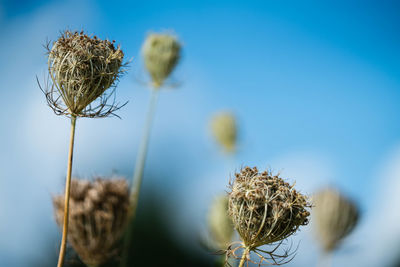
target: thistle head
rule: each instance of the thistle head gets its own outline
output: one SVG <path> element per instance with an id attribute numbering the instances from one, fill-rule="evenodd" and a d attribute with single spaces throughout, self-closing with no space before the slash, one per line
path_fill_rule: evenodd
<path id="1" fill-rule="evenodd" d="M 114 95 L 115 84 L 123 71 L 123 60 L 124 54 L 119 47 L 115 47 L 114 43 L 107 40 L 101 40 L 95 36 L 91 37 L 82 32 L 72 32 L 67 30 L 53 43 L 52 47 L 47 46 L 48 52 L 48 68 L 50 79 L 44 91 L 49 105 L 57 115 L 63 115 L 81 117 L 103 117 L 108 115 L 120 108 L 114 102 L 108 103 L 110 98 Z M 107 91 L 112 88 L 111 92 Z"/>
<path id="2" fill-rule="evenodd" d="M 349 235 L 358 223 L 359 215 L 359 210 L 355 203 L 343 195 L 337 190 L 332 188 L 328 188 L 321 191 L 314 196 L 313 200 L 314 208 L 313 212 L 314 224 L 317 237 L 324 251 L 329 252 L 333 251 L 347 235 Z"/>
<path id="3" fill-rule="evenodd" d="M 162 86 L 165 80 L 171 73 L 174 69 L 178 62 L 180 58 L 181 45 L 180 44 L 175 36 L 167 34 L 161 34 L 153 33 L 148 35 L 143 45 L 142 50 L 145 66 L 151 77 L 153 84 L 155 88 Z"/>
<path id="4" fill-rule="evenodd" d="M 232 221 L 228 214 L 228 197 L 225 195 L 221 195 L 216 197 L 211 204 L 208 215 L 208 226 L 212 241 L 214 246 L 218 249 L 224 249 L 231 243 L 234 231 Z"/>
<path id="5" fill-rule="evenodd" d="M 129 188 L 125 179 L 104 179 L 98 178 L 92 181 L 72 179 L 71 183 L 68 240 L 83 262 L 90 266 L 102 265 L 118 253 L 118 244 L 124 232 L 128 221 L 129 199 Z M 62 228 L 64 215 L 64 195 L 58 195 L 53 198 L 53 203 L 56 222 Z"/>
<path id="6" fill-rule="evenodd" d="M 226 152 L 234 152 L 236 147 L 237 135 L 237 125 L 235 116 L 230 112 L 220 112 L 212 117 L 211 124 L 211 130 L 214 137 L 219 144 L 223 147 Z"/>
<path id="7" fill-rule="evenodd" d="M 274 252 L 281 244 L 283 240 L 296 232 L 300 226 L 307 225 L 310 212 L 306 209 L 312 207 L 306 197 L 298 192 L 290 185 L 277 175 L 272 175 L 268 170 L 260 173 L 257 168 L 244 167 L 240 172 L 235 174 L 235 179 L 230 186 L 229 199 L 229 215 L 231 216 L 234 226 L 243 242 L 241 246 L 229 251 L 235 258 L 235 251 L 244 247 L 248 260 L 250 251 L 254 251 L 260 258 L 260 263 L 267 260 L 267 256 L 261 256 L 261 252 L 267 253 L 274 264 L 282 264 L 283 261 L 291 255 L 286 252 L 282 255 L 278 255 Z M 261 250 L 257 247 L 264 245 L 276 245 L 276 247 L 270 252 Z"/>

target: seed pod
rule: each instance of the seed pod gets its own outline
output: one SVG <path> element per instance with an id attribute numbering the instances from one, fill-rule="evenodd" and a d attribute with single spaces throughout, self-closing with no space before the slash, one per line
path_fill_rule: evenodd
<path id="1" fill-rule="evenodd" d="M 230 185 L 231 191 L 229 194 L 229 215 L 231 216 L 235 228 L 238 232 L 246 248 L 250 250 L 262 245 L 269 244 L 285 239 L 297 231 L 300 226 L 308 224 L 308 216 L 311 214 L 306 209 L 310 207 L 306 196 L 299 193 L 291 186 L 282 179 L 277 176 L 273 176 L 270 172 L 266 171 L 259 173 L 257 168 L 246 167 L 239 172 L 235 174 L 235 181 Z"/>
<path id="2" fill-rule="evenodd" d="M 171 35 L 167 34 L 158 34 L 154 33 L 148 35 L 143 45 L 142 51 L 144 59 L 145 66 L 151 77 L 153 83 L 156 88 L 160 87 L 168 77 L 173 70 L 177 64 L 180 58 L 180 54 L 181 46 L 175 37 Z"/>
<path id="3" fill-rule="evenodd" d="M 212 133 L 218 143 L 228 152 L 234 152 L 235 150 L 237 138 L 237 128 L 235 116 L 230 112 L 221 112 L 212 117 L 211 123 L 211 127 Z"/>
<path id="4" fill-rule="evenodd" d="M 114 179 L 108 180 L 99 178 L 92 182 L 84 180 L 73 179 L 71 182 L 70 207 L 68 236 L 68 240 L 83 262 L 90 266 L 97 266 L 105 263 L 119 252 L 117 245 L 124 232 L 128 221 L 129 201 L 129 190 L 128 185 L 125 179 Z M 56 222 L 62 228 L 64 215 L 64 195 L 58 195 L 53 198 L 53 203 Z"/>
<path id="5" fill-rule="evenodd" d="M 324 251 L 329 252 L 333 251 L 347 235 L 351 233 L 351 232 L 357 224 L 359 217 L 359 211 L 357 206 L 350 200 L 344 196 L 337 190 L 332 188 L 328 188 L 316 194 L 313 199 L 314 209 L 313 216 L 316 235 Z"/>
<path id="6" fill-rule="evenodd" d="M 211 205 L 208 216 L 208 225 L 212 240 L 214 244 L 213 245 L 218 249 L 225 249 L 231 243 L 234 231 L 233 224 L 231 219 L 228 214 L 228 198 L 226 195 L 222 195 L 215 198 Z"/>
<path id="7" fill-rule="evenodd" d="M 48 84 L 44 92 L 49 105 L 57 115 L 66 115 L 80 117 L 103 117 L 108 115 L 120 108 L 113 103 L 106 103 L 115 91 L 106 94 L 105 91 L 111 87 L 114 87 L 116 82 L 124 70 L 121 68 L 124 55 L 120 48 L 114 46 L 114 42 L 99 39 L 95 36 L 92 38 L 82 32 L 75 32 L 65 31 L 53 45 L 50 49 L 48 45 L 48 69 L 50 78 L 50 85 Z M 93 107 L 90 104 L 97 99 L 100 101 Z"/>

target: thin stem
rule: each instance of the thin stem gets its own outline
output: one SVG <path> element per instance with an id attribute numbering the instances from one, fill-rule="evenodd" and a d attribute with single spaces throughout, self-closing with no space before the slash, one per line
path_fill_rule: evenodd
<path id="1" fill-rule="evenodd" d="M 154 119 L 155 110 L 159 92 L 158 88 L 152 89 L 148 111 L 146 117 L 144 132 L 140 145 L 137 159 L 136 160 L 135 168 L 133 177 L 133 181 L 131 189 L 131 215 L 133 220 L 135 215 L 139 196 L 140 189 L 142 181 L 144 169 L 147 153 L 149 143 L 149 139 L 152 125 L 153 117 Z"/>
<path id="2" fill-rule="evenodd" d="M 63 228 L 61 244 L 59 255 L 59 257 L 57 267 L 62 267 L 63 265 L 65 255 L 67 239 L 68 230 L 69 214 L 69 199 L 70 191 L 71 177 L 73 157 L 73 152 L 75 133 L 76 120 L 76 116 L 71 116 L 71 129 L 70 138 L 69 151 L 68 162 L 66 182 L 65 191 L 64 215 L 63 224 Z"/>
<path id="3" fill-rule="evenodd" d="M 244 251 L 243 252 L 240 262 L 238 267 L 243 267 L 244 265 L 244 263 L 248 255 L 249 251 L 250 250 L 246 247 Z"/>
<path id="4" fill-rule="evenodd" d="M 332 257 L 332 253 L 330 252 L 324 252 L 326 251 L 322 252 L 319 258 L 317 265 L 319 267 L 330 267 L 331 265 Z"/>
<path id="5" fill-rule="evenodd" d="M 132 184 L 131 188 L 130 199 L 130 211 L 129 216 L 130 220 L 127 231 L 124 244 L 124 249 L 121 262 L 121 267 L 127 267 L 128 265 L 129 251 L 131 244 L 133 232 L 133 221 L 135 217 L 136 213 L 140 190 L 143 178 L 143 175 L 148 148 L 151 129 L 156 107 L 159 91 L 160 90 L 156 87 L 151 90 L 152 91 L 150 101 L 146 118 L 144 132 L 140 145 L 138 155 L 136 161 Z"/>

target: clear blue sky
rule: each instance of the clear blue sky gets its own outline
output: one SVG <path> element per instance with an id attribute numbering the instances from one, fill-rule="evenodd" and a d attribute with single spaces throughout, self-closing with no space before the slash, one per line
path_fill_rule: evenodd
<path id="1" fill-rule="evenodd" d="M 85 120 L 78 121 L 75 173 L 84 175 L 108 173 L 113 169 L 130 176 L 149 93 L 136 81 L 143 73 L 139 50 L 146 33 L 150 31 L 173 30 L 183 42 L 184 57 L 173 78 L 181 83 L 180 88 L 163 91 L 155 124 L 149 157 L 148 171 L 159 174 L 172 170 L 181 174 L 169 181 L 161 179 L 144 185 L 180 189 L 171 200 L 174 204 L 184 201 L 190 187 L 202 188 L 193 201 L 202 205 L 200 215 L 188 211 L 187 220 L 193 216 L 200 220 L 207 205 L 204 201 L 217 192 L 225 189 L 229 173 L 243 165 L 257 165 L 261 168 L 269 166 L 276 170 L 286 170 L 306 191 L 327 183 L 337 184 L 356 199 L 367 213 L 377 194 L 375 189 L 380 186 L 380 167 L 400 143 L 400 63 L 399 4 L 394 1 L 254 1 L 66 1 L 0 1 L 0 33 L 2 37 L 0 69 L 4 87 L 0 91 L 5 114 L 1 115 L 3 141 L 7 140 L 0 158 L 4 165 L 0 171 L 0 191 L 5 199 L 12 198 L 22 182 L 39 190 L 32 198 L 38 197 L 42 203 L 48 201 L 46 193 L 60 191 L 66 156 L 67 121 L 52 114 L 36 85 L 35 74 L 42 78 L 47 68 L 42 45 L 47 39 L 54 40 L 62 29 L 84 29 L 103 38 L 116 39 L 128 58 L 133 58 L 129 71 L 119 85 L 118 98 L 131 101 L 120 113 L 123 119 Z M 237 115 L 240 125 L 240 152 L 231 163 L 218 153 L 206 130 L 209 116 L 220 109 L 230 109 Z M 51 204 L 44 204 L 41 213 L 47 220 L 36 219 L 37 224 L 51 224 Z M 0 225 L 0 234 L 5 233 L 12 220 L 20 217 L 15 215 Z M 43 175 L 44 161 L 52 165 Z M 4 178 L 11 175 L 19 177 L 10 181 Z M 13 210 L 4 204 L 4 212 Z M 25 200 L 16 199 L 22 207 Z M 35 179 L 43 176 L 38 184 Z"/>

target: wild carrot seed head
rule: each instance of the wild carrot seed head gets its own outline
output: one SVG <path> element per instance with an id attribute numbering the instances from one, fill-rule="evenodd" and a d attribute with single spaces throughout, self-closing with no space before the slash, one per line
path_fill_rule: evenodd
<path id="1" fill-rule="evenodd" d="M 129 201 L 129 189 L 128 184 L 125 179 L 106 179 L 98 178 L 92 181 L 73 179 L 71 182 L 68 240 L 83 262 L 90 266 L 97 266 L 105 263 L 118 253 L 118 244 L 125 230 L 128 221 Z M 53 202 L 55 217 L 57 224 L 62 228 L 64 215 L 64 195 L 58 195 L 53 198 Z"/>
<path id="2" fill-rule="evenodd" d="M 306 197 L 298 192 L 290 185 L 277 175 L 273 175 L 267 171 L 260 173 L 257 168 L 244 167 L 240 172 L 235 174 L 235 179 L 230 187 L 229 198 L 229 213 L 233 221 L 234 226 L 244 243 L 245 247 L 252 249 L 262 245 L 269 244 L 280 241 L 288 237 L 297 231 L 300 226 L 308 224 L 310 212 L 306 209 L 311 207 Z"/>
<path id="3" fill-rule="evenodd" d="M 217 114 L 212 117 L 211 124 L 211 130 L 213 135 L 218 143 L 223 147 L 225 151 L 230 152 L 234 152 L 236 147 L 237 139 L 237 125 L 235 116 L 230 112 L 225 111 Z"/>
<path id="4" fill-rule="evenodd" d="M 111 114 L 119 108 L 113 103 L 108 103 L 109 98 L 113 95 L 114 90 L 106 94 L 106 90 L 113 87 L 123 71 L 123 60 L 124 54 L 119 47 L 115 47 L 114 43 L 107 40 L 102 40 L 95 36 L 91 37 L 82 32 L 72 32 L 67 30 L 63 32 L 57 41 L 53 43 L 52 47 L 48 46 L 48 69 L 51 83 L 47 85 L 45 92 L 49 106 L 59 115 L 65 115 L 81 117 L 103 117 Z M 92 106 L 91 103 L 97 99 L 100 101 Z"/>
<path id="5" fill-rule="evenodd" d="M 234 232 L 233 224 L 231 219 L 228 214 L 228 197 L 225 195 L 220 195 L 213 200 L 210 207 L 208 215 L 208 225 L 209 231 L 211 235 L 211 239 L 214 247 L 217 249 L 226 249 L 231 242 Z"/>
<path id="6" fill-rule="evenodd" d="M 153 33 L 148 35 L 143 45 L 142 50 L 145 66 L 151 77 L 153 83 L 156 88 L 162 86 L 165 80 L 171 73 L 174 69 L 178 62 L 180 58 L 181 46 L 176 37 L 172 35 L 168 34 L 161 34 Z"/>
<path id="7" fill-rule="evenodd" d="M 313 198 L 314 209 L 313 210 L 314 224 L 317 237 L 324 251 L 328 252 L 334 250 L 346 236 L 350 234 L 357 224 L 359 219 L 359 211 L 357 205 L 338 191 L 337 189 L 331 188 L 327 188 L 316 194 Z"/>

